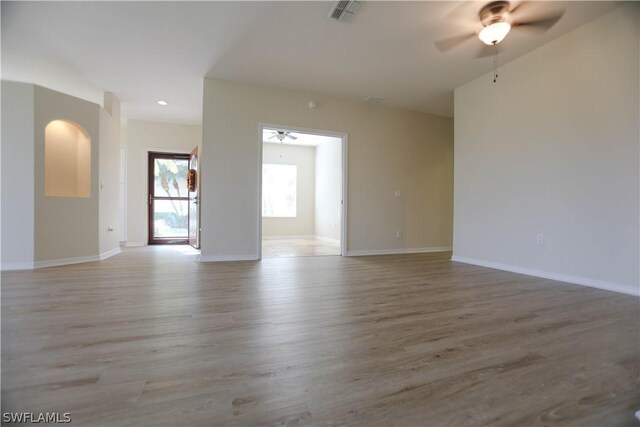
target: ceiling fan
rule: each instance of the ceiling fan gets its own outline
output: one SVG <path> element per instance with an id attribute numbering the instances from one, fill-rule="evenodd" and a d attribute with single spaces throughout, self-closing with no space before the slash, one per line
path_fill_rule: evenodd
<path id="1" fill-rule="evenodd" d="M 280 130 L 273 132 L 273 134 L 267 139 L 271 139 L 275 138 L 282 142 L 287 138 L 294 140 L 298 139 L 296 136 L 292 135 L 290 131 L 281 131 Z"/>
<path id="2" fill-rule="evenodd" d="M 438 40 L 434 43 L 437 49 L 442 52 L 448 51 L 475 37 L 479 38 L 484 44 L 477 57 L 489 56 L 495 53 L 494 47 L 504 39 L 510 31 L 523 28 L 541 31 L 546 31 L 556 24 L 564 14 L 564 9 L 545 14 L 540 14 L 526 19 L 517 17 L 535 1 L 522 1 L 513 7 L 509 1 L 501 0 L 488 3 L 479 10 L 478 17 L 483 28 L 479 32 L 475 31 L 456 36 Z"/>

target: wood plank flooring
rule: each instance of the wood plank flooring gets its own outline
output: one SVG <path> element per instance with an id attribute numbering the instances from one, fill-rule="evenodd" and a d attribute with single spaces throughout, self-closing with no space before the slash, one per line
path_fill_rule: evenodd
<path id="1" fill-rule="evenodd" d="M 302 238 L 290 239 L 274 239 L 264 238 L 262 245 L 262 258 L 284 257 L 319 256 L 335 255 L 338 256 L 341 254 L 340 245 L 317 239 Z"/>
<path id="2" fill-rule="evenodd" d="M 71 412 L 73 426 L 525 426 L 636 426 L 632 413 L 640 407 L 639 376 L 639 299 L 594 289 L 451 262 L 447 253 L 347 258 L 337 257 L 274 258 L 257 262 L 199 263 L 196 256 L 173 247 L 132 248 L 103 262 L 2 274 L 2 411 Z"/>

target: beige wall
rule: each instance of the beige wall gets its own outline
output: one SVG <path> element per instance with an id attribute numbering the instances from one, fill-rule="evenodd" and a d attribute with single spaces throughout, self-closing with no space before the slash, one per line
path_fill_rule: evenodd
<path id="1" fill-rule="evenodd" d="M 2 139 L 3 162 L 2 167 L 2 269 L 30 268 L 68 263 L 97 260 L 101 255 L 118 250 L 117 233 L 117 216 L 113 220 L 113 213 L 118 211 L 117 196 L 117 156 L 115 164 L 110 160 L 111 151 L 118 149 L 119 110 L 115 110 L 112 117 L 97 105 L 59 92 L 33 85 L 2 81 L 3 116 Z M 46 171 L 45 164 L 45 128 L 53 120 L 69 121 L 82 127 L 90 140 L 86 147 L 73 147 L 65 154 L 71 158 L 69 169 L 73 169 L 70 179 L 73 188 L 57 188 L 67 196 L 45 196 Z M 76 162 L 84 150 L 90 151 L 88 164 L 82 160 L 78 169 Z M 71 136 L 78 136 L 76 128 L 61 129 Z M 114 231 L 110 233 L 102 223 L 114 225 Z M 82 169 L 88 170 L 88 180 L 76 175 L 83 175 Z M 83 197 L 70 197 L 79 191 Z M 116 180 L 109 178 L 115 172 Z M 59 175 L 66 171 L 57 171 Z"/>
<path id="2" fill-rule="evenodd" d="M 452 206 L 453 119 L 416 112 L 342 100 L 308 93 L 242 84 L 205 78 L 204 86 L 203 140 L 202 251 L 203 260 L 256 259 L 259 252 L 258 222 L 259 218 L 260 123 L 348 133 L 349 140 L 348 171 L 348 250 L 353 251 L 378 250 L 396 250 L 451 246 Z M 308 109 L 308 100 L 316 100 L 318 108 Z M 402 190 L 402 199 L 394 199 L 394 190 Z M 396 230 L 404 231 L 404 239 L 396 239 Z"/>
<path id="3" fill-rule="evenodd" d="M 197 125 L 189 125 L 161 122 L 155 122 L 129 119 L 120 142 L 127 144 L 127 245 L 135 246 L 140 245 L 146 245 L 148 241 L 148 180 L 147 173 L 148 151 L 189 153 L 195 147 L 200 145 L 202 138 L 202 127 Z M 201 154 L 202 149 L 198 149 Z"/>
<path id="4" fill-rule="evenodd" d="M 316 146 L 316 171 L 315 214 L 314 223 L 315 235 L 322 238 L 340 241 L 341 236 L 341 210 L 342 188 L 342 140 L 337 138 L 333 141 L 327 141 Z"/>
<path id="5" fill-rule="evenodd" d="M 99 123 L 99 105 L 35 85 L 34 94 L 35 211 L 34 237 L 35 241 L 35 262 L 99 256 L 98 234 L 98 161 L 100 128 Z M 82 126 L 91 139 L 91 179 L 90 198 L 69 197 L 53 197 L 45 196 L 44 150 L 45 144 L 45 128 L 52 120 L 67 120 Z"/>
<path id="6" fill-rule="evenodd" d="M 33 267 L 34 257 L 34 107 L 34 85 L 12 82 L 2 80 L 1 85 L 2 119 L 1 134 L 1 231 L 1 270 L 16 269 L 28 269 Z"/>
<path id="7" fill-rule="evenodd" d="M 262 218 L 262 236 L 279 236 L 314 235 L 314 202 L 315 180 L 315 147 L 297 146 L 282 144 L 264 143 L 263 148 L 263 163 L 271 163 L 293 165 L 297 166 L 297 202 L 295 218 L 274 218 L 268 217 Z"/>
<path id="8" fill-rule="evenodd" d="M 488 75 L 455 90 L 455 210 L 454 255 L 475 262 L 492 262 L 503 266 L 531 269 L 535 273 L 607 288 L 638 294 L 639 272 L 639 67 L 639 4 L 625 5 L 502 67 L 498 83 L 494 85 Z M 544 234 L 544 244 L 537 244 L 537 234 Z"/>

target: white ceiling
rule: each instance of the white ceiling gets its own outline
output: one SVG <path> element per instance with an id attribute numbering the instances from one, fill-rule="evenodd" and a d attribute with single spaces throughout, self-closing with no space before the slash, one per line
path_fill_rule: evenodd
<path id="1" fill-rule="evenodd" d="M 298 132 L 290 132 L 291 135 L 297 138 L 295 141 L 290 138 L 286 138 L 281 142 L 276 138 L 272 138 L 276 129 L 263 129 L 263 143 L 282 144 L 315 147 L 323 143 L 331 142 L 332 143 L 341 143 L 341 138 Z M 278 130 L 284 130 L 283 128 Z"/>
<path id="2" fill-rule="evenodd" d="M 491 70 L 493 58 L 474 58 L 482 43 L 474 38 L 454 51 L 440 53 L 432 43 L 437 39 L 480 29 L 475 13 L 485 2 L 364 2 L 350 23 L 342 23 L 326 18 L 334 2 L 2 2 L 2 78 L 36 83 L 100 103 L 103 91 L 112 91 L 121 99 L 123 116 L 133 118 L 190 123 L 201 123 L 203 76 L 320 93 L 357 100 L 376 95 L 384 98 L 383 104 L 448 116 L 453 116 L 453 89 Z M 522 30 L 512 32 L 501 45 L 500 63 L 505 63 L 567 32 L 615 7 L 615 2 L 538 2 L 522 7 L 522 18 L 563 8 L 567 11 L 558 24 L 545 34 L 537 34 Z M 159 98 L 170 102 L 165 108 L 156 104 Z"/>

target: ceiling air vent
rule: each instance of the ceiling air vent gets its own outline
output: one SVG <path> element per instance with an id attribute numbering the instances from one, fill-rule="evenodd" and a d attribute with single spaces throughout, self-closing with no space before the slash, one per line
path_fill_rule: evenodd
<path id="1" fill-rule="evenodd" d="M 379 96 L 370 96 L 365 99 L 365 101 L 366 103 L 371 104 L 379 104 L 383 102 L 384 100 L 384 98 Z"/>
<path id="2" fill-rule="evenodd" d="M 361 2 L 356 0 L 349 1 L 338 1 L 330 12 L 329 17 L 338 21 L 343 22 L 349 22 L 357 10 Z"/>

